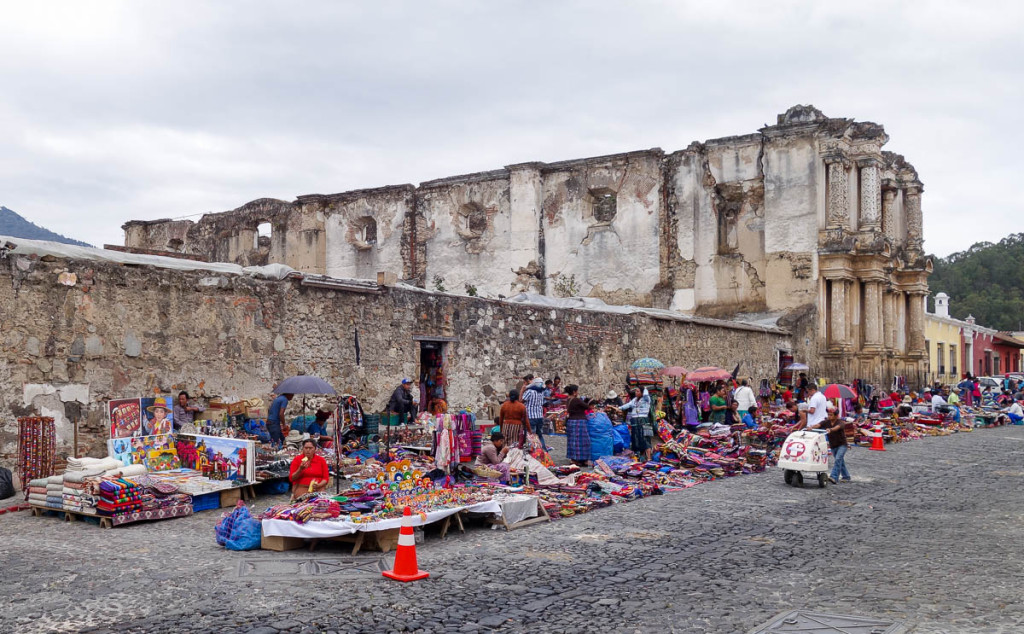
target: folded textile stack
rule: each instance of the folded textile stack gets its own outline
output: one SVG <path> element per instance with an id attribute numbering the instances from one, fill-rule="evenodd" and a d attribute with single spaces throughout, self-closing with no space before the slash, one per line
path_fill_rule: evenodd
<path id="1" fill-rule="evenodd" d="M 166 509 L 186 505 L 191 507 L 192 501 L 192 496 L 179 491 L 178 487 L 172 483 L 168 482 L 144 474 L 139 476 L 127 478 L 143 490 L 141 497 L 144 510 Z"/>
<path id="2" fill-rule="evenodd" d="M 27 490 L 28 494 L 27 501 L 34 506 L 45 507 L 47 494 L 47 478 L 34 479 L 29 481 Z"/>
<path id="3" fill-rule="evenodd" d="M 90 493 L 88 479 L 99 479 L 95 476 L 89 476 L 84 478 L 78 478 L 70 479 L 66 474 L 63 489 L 63 505 L 65 510 L 85 514 L 94 515 L 98 512 L 96 506 L 99 500 L 94 494 Z M 81 479 L 82 481 L 73 481 L 77 479 Z"/>
<path id="4" fill-rule="evenodd" d="M 85 457 L 79 458 L 69 457 L 67 460 L 67 471 L 87 471 L 100 469 L 100 471 L 114 469 L 123 466 L 119 460 L 110 457 L 102 458 L 97 458 Z"/>
<path id="5" fill-rule="evenodd" d="M 147 467 L 142 464 L 134 464 L 126 466 L 120 466 L 106 471 L 101 474 L 105 477 L 131 477 L 145 475 L 148 471 Z"/>
<path id="6" fill-rule="evenodd" d="M 60 510 L 63 508 L 63 476 L 57 475 L 47 478 L 45 507 Z"/>
<path id="7" fill-rule="evenodd" d="M 143 488 L 128 480 L 120 479 L 102 479 L 99 484 L 99 501 L 96 506 L 100 515 L 115 515 L 137 511 L 143 508 L 142 500 Z"/>
<path id="8" fill-rule="evenodd" d="M 67 469 L 63 477 L 62 488 L 62 508 L 67 511 L 78 513 L 93 515 L 97 514 L 97 507 L 99 500 L 97 496 L 98 491 L 89 485 L 90 480 L 98 481 L 101 476 L 108 474 L 114 475 L 125 469 L 121 461 L 110 457 L 102 458 L 93 458 L 89 457 L 75 458 L 67 459 Z M 143 467 L 141 473 L 146 472 Z"/>

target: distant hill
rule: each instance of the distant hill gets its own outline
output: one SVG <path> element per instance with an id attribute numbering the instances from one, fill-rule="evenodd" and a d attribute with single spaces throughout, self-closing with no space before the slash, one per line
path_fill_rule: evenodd
<path id="1" fill-rule="evenodd" d="M 0 235 L 36 240 L 49 241 L 88 247 L 92 245 L 66 237 L 39 226 L 27 220 L 14 211 L 0 205 Z"/>
<path id="2" fill-rule="evenodd" d="M 934 271 L 929 278 L 929 286 L 932 293 L 944 292 L 950 296 L 950 315 L 962 320 L 972 313 L 979 325 L 1006 331 L 1021 330 L 1020 324 L 1024 321 L 1024 232 L 1008 236 L 997 243 L 982 242 L 975 244 L 966 251 L 954 253 L 947 257 L 934 259 Z"/>

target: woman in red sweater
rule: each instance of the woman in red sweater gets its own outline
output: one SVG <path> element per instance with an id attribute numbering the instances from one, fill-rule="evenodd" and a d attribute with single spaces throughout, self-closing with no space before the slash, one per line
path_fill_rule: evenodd
<path id="1" fill-rule="evenodd" d="M 291 465 L 289 479 L 293 486 L 292 491 L 292 500 L 310 492 L 318 492 L 323 490 L 327 487 L 329 480 L 329 472 L 327 463 L 323 457 L 316 454 L 316 443 L 308 439 L 302 443 L 302 454 L 294 458 Z"/>

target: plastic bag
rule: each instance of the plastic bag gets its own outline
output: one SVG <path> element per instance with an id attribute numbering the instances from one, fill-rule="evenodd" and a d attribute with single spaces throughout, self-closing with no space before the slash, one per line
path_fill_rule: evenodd
<path id="1" fill-rule="evenodd" d="M 590 438 L 591 459 L 596 460 L 602 457 L 607 456 L 614 455 L 615 434 L 613 432 L 613 425 L 607 415 L 602 412 L 596 412 L 588 416 L 587 422 L 588 426 L 588 434 Z"/>
<path id="2" fill-rule="evenodd" d="M 11 471 L 6 468 L 0 468 L 0 499 L 3 499 L 11 497 L 15 495 L 15 490 L 13 484 L 13 476 Z"/>
<path id="3" fill-rule="evenodd" d="M 252 519 L 251 513 L 243 501 L 239 500 L 234 509 L 229 513 L 222 515 L 222 519 L 218 523 L 215 528 L 216 541 L 218 545 L 225 546 L 232 536 L 236 524 L 245 519 Z"/>
<path id="4" fill-rule="evenodd" d="M 261 522 L 251 517 L 249 516 L 235 521 L 232 530 L 230 539 L 226 540 L 225 547 L 230 550 L 239 551 L 258 549 L 261 545 Z"/>
<path id="5" fill-rule="evenodd" d="M 625 424 L 613 426 L 612 430 L 614 431 L 613 444 L 613 450 L 616 455 L 620 453 L 625 449 L 630 447 L 631 440 L 629 426 Z"/>

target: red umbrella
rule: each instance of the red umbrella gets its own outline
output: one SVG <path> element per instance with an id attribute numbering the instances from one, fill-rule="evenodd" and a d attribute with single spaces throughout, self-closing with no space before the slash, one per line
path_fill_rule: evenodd
<path id="1" fill-rule="evenodd" d="M 674 377 L 685 377 L 688 372 L 684 367 L 678 366 L 671 366 L 664 368 L 661 372 L 663 376 Z"/>
<path id="2" fill-rule="evenodd" d="M 717 367 L 709 366 L 696 369 L 686 375 L 687 381 L 696 383 L 730 379 L 732 376 L 731 372 Z"/>
<path id="3" fill-rule="evenodd" d="M 826 398 L 833 399 L 856 399 L 858 394 L 849 386 L 841 384 L 828 384 L 823 390 L 823 394 Z"/>

